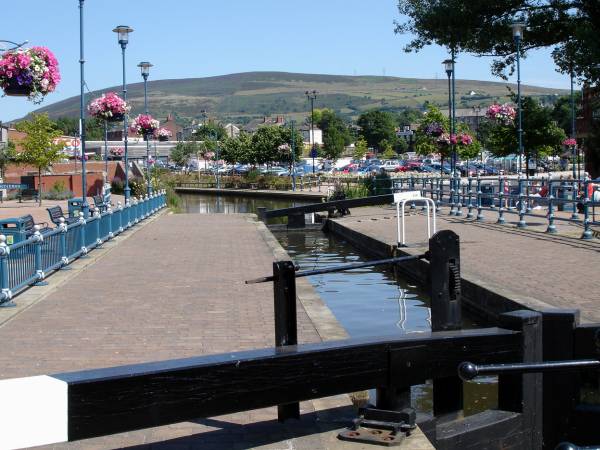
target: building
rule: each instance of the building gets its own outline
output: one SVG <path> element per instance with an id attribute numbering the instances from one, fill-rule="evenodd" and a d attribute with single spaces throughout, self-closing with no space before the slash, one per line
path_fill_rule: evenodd
<path id="1" fill-rule="evenodd" d="M 241 132 L 240 128 L 233 124 L 229 123 L 224 128 L 228 137 L 233 138 L 237 138 Z"/>
<path id="2" fill-rule="evenodd" d="M 323 144 L 323 133 L 321 129 L 315 127 L 311 130 L 310 125 L 306 125 L 302 127 L 301 126 L 300 131 L 302 134 L 305 147 L 312 148 L 313 145 L 322 146 Z"/>
<path id="3" fill-rule="evenodd" d="M 599 146 L 600 142 L 600 86 L 591 87 L 585 85 L 582 91 L 582 115 L 577 118 L 577 138 L 584 151 L 585 170 L 594 178 L 600 176 L 600 150 Z"/>
<path id="4" fill-rule="evenodd" d="M 167 140 L 178 140 L 178 141 L 183 139 L 183 129 L 181 126 L 177 125 L 172 115 L 173 114 L 169 114 L 164 122 L 161 122 L 161 128 L 168 129 L 171 133 L 171 137 Z"/>
<path id="5" fill-rule="evenodd" d="M 259 127 L 266 126 L 285 126 L 286 122 L 284 116 L 277 116 L 274 118 L 267 116 L 263 116 L 265 117 L 259 119 L 255 119 L 251 121 L 243 127 L 243 130 L 248 133 L 253 133 L 257 131 Z"/>
<path id="6" fill-rule="evenodd" d="M 486 108 L 479 108 L 476 107 L 472 108 L 459 108 L 455 110 L 455 115 L 457 122 L 465 123 L 476 136 L 478 132 L 481 119 L 485 116 Z M 441 111 L 444 116 L 447 117 L 449 116 L 449 112 L 447 108 L 443 109 L 442 107 Z"/>

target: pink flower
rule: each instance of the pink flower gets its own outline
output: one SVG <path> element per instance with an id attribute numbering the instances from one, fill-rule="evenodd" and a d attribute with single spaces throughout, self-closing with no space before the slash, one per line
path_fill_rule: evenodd
<path id="1" fill-rule="evenodd" d="M 576 139 L 572 138 L 569 138 L 563 141 L 563 145 L 568 146 L 576 146 L 577 144 L 577 143 Z"/>

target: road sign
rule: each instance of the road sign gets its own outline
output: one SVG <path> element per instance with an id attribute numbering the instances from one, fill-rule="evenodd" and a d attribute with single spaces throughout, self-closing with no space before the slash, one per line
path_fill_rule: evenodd
<path id="1" fill-rule="evenodd" d="M 405 200 L 409 200 L 420 199 L 421 197 L 421 192 L 419 191 L 408 191 L 406 192 L 394 193 L 394 203 L 399 203 Z"/>
<path id="2" fill-rule="evenodd" d="M 318 156 L 318 152 L 316 148 L 313 148 L 310 153 L 310 157 L 313 158 L 317 158 Z"/>
<path id="3" fill-rule="evenodd" d="M 26 184 L 12 183 L 0 183 L 0 189 L 27 189 L 27 185 Z"/>

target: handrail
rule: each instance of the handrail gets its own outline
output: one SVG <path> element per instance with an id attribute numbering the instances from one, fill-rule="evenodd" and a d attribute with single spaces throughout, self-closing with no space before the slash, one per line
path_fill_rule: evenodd
<path id="1" fill-rule="evenodd" d="M 85 219 L 81 213 L 78 221 L 68 225 L 62 217 L 59 226 L 53 229 L 41 231 L 39 225 L 34 227 L 35 233 L 31 236 L 8 246 L 6 236 L 0 234 L 0 307 L 14 305 L 12 299 L 26 287 L 44 282 L 49 273 L 67 266 L 74 260 L 84 255 L 146 218 L 157 213 L 166 206 L 166 191 L 162 190 L 144 198 L 134 199 L 124 206 L 118 205 L 114 212 L 111 207 L 108 211 Z M 122 220 L 125 213 L 128 220 Z"/>

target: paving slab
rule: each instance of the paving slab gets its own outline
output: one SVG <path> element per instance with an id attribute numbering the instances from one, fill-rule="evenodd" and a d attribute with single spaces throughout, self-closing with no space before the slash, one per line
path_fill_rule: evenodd
<path id="1" fill-rule="evenodd" d="M 437 224 L 438 230 L 448 229 L 458 233 L 461 241 L 461 273 L 471 280 L 518 300 L 524 305 L 533 307 L 576 308 L 580 309 L 583 322 L 600 322 L 599 294 L 600 290 L 600 240 L 584 241 L 571 236 L 569 232 L 574 226 L 569 224 L 559 225 L 565 232 L 561 235 L 544 234 L 545 224 L 532 225 L 526 230 L 517 229 L 515 217 L 507 218 L 507 225 L 496 225 L 494 216 L 487 213 L 487 221 L 482 223 L 467 219 L 448 215 L 448 208 L 442 208 Z M 373 238 L 391 247 L 397 244 L 397 227 L 395 206 L 354 208 L 349 216 L 333 220 L 346 228 Z M 406 233 L 409 253 L 421 253 L 427 248 L 426 223 L 424 214 L 418 206 L 406 219 Z M 540 222 L 546 221 L 542 216 Z"/>
<path id="2" fill-rule="evenodd" d="M 178 215 L 168 214 L 148 223 L 62 283 L 59 288 L 46 293 L 0 325 L 0 379 L 29 376 L 268 347 L 274 344 L 272 284 L 245 285 L 243 281 L 272 273 L 272 261 L 288 256 L 267 229 L 251 215 Z M 276 408 L 269 408 L 46 447 L 65 449 L 148 448 L 165 449 L 357 449 L 364 448 L 337 440 L 337 434 L 356 413 L 347 395 L 301 403 L 302 420 L 281 424 L 277 422 Z M 306 283 L 299 286 L 298 324 L 300 343 L 345 337 L 345 331 Z M 426 438 L 418 431 L 407 448 L 431 448 Z M 7 311 L 0 310 L 0 323 Z M 323 328 L 318 332 L 312 319 Z"/>

